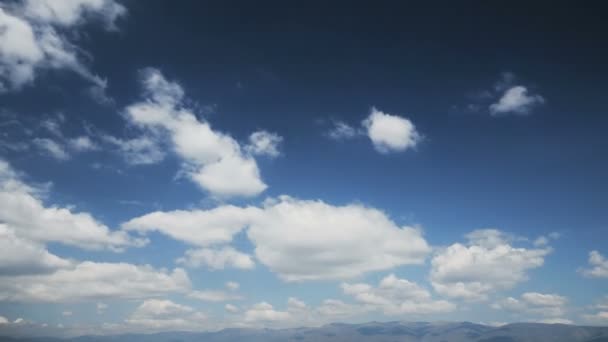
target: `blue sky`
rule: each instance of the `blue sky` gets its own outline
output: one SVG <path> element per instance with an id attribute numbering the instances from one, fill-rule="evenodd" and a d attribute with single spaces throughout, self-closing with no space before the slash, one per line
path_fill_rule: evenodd
<path id="1" fill-rule="evenodd" d="M 281 327 L 375 320 L 464 320 L 493 324 L 524 321 L 608 325 L 607 183 L 605 73 L 606 50 L 600 43 L 603 23 L 596 8 L 570 8 L 565 5 L 504 8 L 500 4 L 472 3 L 464 8 L 432 8 L 404 6 L 344 6 L 310 3 L 291 6 L 276 1 L 262 5 L 153 1 L 80 0 L 69 2 L 31 0 L 0 3 L 0 275 L 0 333 L 66 335 L 177 330 L 215 330 L 227 327 Z"/>

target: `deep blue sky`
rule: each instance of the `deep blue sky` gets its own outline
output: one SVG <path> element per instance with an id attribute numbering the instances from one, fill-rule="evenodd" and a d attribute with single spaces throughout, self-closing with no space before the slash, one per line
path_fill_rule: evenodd
<path id="1" fill-rule="evenodd" d="M 65 40 L 76 47 L 79 63 L 108 82 L 105 91 L 112 103 L 100 104 L 86 93 L 92 81 L 67 67 L 35 66 L 36 78 L 21 87 L 0 92 L 1 134 L 0 157 L 19 173 L 22 182 L 33 186 L 51 182 L 48 192 L 38 198 L 49 208 L 54 205 L 88 213 L 115 231 L 125 222 L 154 211 L 210 209 L 231 204 L 261 206 L 265 199 L 286 195 L 301 200 L 319 200 L 335 208 L 355 203 L 382 210 L 397 226 L 418 226 L 431 249 L 421 265 L 399 264 L 345 278 L 291 282 L 255 252 L 246 227 L 227 244 L 254 257 L 255 270 L 186 268 L 193 290 L 221 289 L 225 281 L 239 281 L 242 300 L 232 302 L 245 314 L 263 300 L 286 313 L 286 299 L 296 296 L 313 308 L 329 297 L 364 306 L 339 287 L 342 282 L 375 284 L 392 272 L 427 289 L 435 300 L 448 300 L 456 309 L 421 315 L 406 313 L 388 314 L 377 308 L 356 317 L 328 317 L 326 321 L 379 319 L 468 320 L 488 323 L 527 320 L 565 320 L 576 323 L 607 324 L 591 317 L 598 312 L 591 307 L 608 294 L 608 262 L 588 265 L 591 250 L 607 256 L 608 142 L 607 64 L 605 8 L 597 1 L 577 5 L 565 2 L 512 3 L 465 1 L 451 6 L 438 2 L 422 4 L 326 2 L 222 2 L 124 1 L 125 14 L 116 19 L 114 31 L 99 23 L 106 12 L 82 12 L 82 21 L 66 26 L 38 21 L 3 2 L 6 12 L 40 26 L 49 25 Z M 128 106 L 150 100 L 150 95 L 142 92 L 142 69 L 152 67 L 168 81 L 179 84 L 186 96 L 179 104 L 215 130 L 231 136 L 244 150 L 251 132 L 263 130 L 281 136 L 278 157 L 254 157 L 267 189 L 252 196 L 215 196 L 184 176 L 176 177 L 188 159 L 173 150 L 171 142 L 129 118 Z M 542 265 L 525 268 L 524 277 L 506 285 L 493 285 L 486 298 L 470 301 L 437 289 L 433 283 L 432 260 L 456 242 L 468 246 L 465 234 L 490 227 L 503 233 L 503 246 L 530 250 L 547 248 Z M 83 300 L 46 302 L 42 300 L 0 299 L 0 316 L 56 325 L 122 323 L 148 297 L 127 301 L 93 295 Z M 75 261 L 120 262 L 170 269 L 191 245 L 154 231 L 145 247 L 128 247 L 124 252 L 92 251 L 57 241 L 42 242 L 49 252 Z M 411 122 L 422 138 L 409 148 L 379 153 L 361 123 L 375 109 Z M 147 135 L 159 140 L 166 158 L 150 165 L 130 165 L 116 148 L 101 137 L 105 135 L 126 139 Z M 506 296 L 522 300 L 525 291 L 566 297 L 563 314 L 540 317 L 533 306 L 508 310 L 497 306 Z M 88 136 L 98 148 L 59 160 L 45 153 L 35 139 L 47 138 L 60 143 L 76 136 Z M 509 111 L 493 116 L 489 108 L 515 86 L 524 86 L 529 94 L 543 98 L 521 113 Z M 225 319 L 224 302 L 205 303 L 178 291 L 160 296 L 207 313 L 213 322 Z M 338 121 L 356 130 L 354 137 L 338 139 L 327 137 Z M 112 320 L 95 313 L 97 302 L 109 303 Z M 61 136 L 54 135 L 41 126 L 46 121 L 59 122 Z M 546 245 L 533 246 L 534 239 L 555 233 Z M 605 267 L 603 277 L 588 274 L 593 266 Z M 283 325 L 283 320 L 268 320 L 259 325 Z M 0 272 L 0 283 L 15 281 Z M 510 264 L 497 263 L 506 273 L 511 271 Z M 203 323 L 196 329 L 212 329 L 217 326 Z M 506 73 L 514 76 L 501 89 Z M 235 322 L 259 322 L 235 317 Z M 26 148 L 9 148 L 21 142 Z M 10 227 L 11 219 L 0 217 Z"/>

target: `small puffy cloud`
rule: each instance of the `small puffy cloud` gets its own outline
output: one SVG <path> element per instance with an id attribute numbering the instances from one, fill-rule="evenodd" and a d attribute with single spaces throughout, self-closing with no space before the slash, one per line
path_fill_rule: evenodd
<path id="1" fill-rule="evenodd" d="M 333 121 L 333 127 L 327 132 L 327 136 L 331 139 L 339 141 L 351 139 L 355 137 L 359 134 L 358 130 L 354 127 L 342 121 Z"/>
<path id="2" fill-rule="evenodd" d="M 70 311 L 63 311 L 62 314 L 64 317 L 68 317 L 73 315 L 74 314 Z"/>
<path id="3" fill-rule="evenodd" d="M 66 160 L 70 158 L 69 154 L 63 147 L 63 146 L 53 140 L 46 138 L 35 138 L 33 141 L 34 145 L 36 146 L 51 157 L 58 160 Z"/>
<path id="4" fill-rule="evenodd" d="M 487 229 L 474 231 L 466 236 L 469 240 L 467 244 L 456 243 L 446 248 L 441 249 L 433 258 L 431 264 L 430 278 L 433 288 L 439 293 L 449 297 L 473 300 L 484 300 L 490 293 L 511 288 L 521 282 L 526 280 L 528 271 L 543 265 L 545 256 L 551 252 L 551 248 L 528 248 L 512 246 L 509 237 L 502 232 L 494 229 Z"/>
<path id="5" fill-rule="evenodd" d="M 588 277 L 599 278 L 608 278 L 608 259 L 598 252 L 599 251 L 594 250 L 589 253 L 589 258 L 588 260 L 591 267 L 592 268 L 582 269 L 582 274 Z"/>
<path id="6" fill-rule="evenodd" d="M 413 148 L 420 142 L 421 136 L 417 131 L 414 125 L 409 119 L 395 115 L 385 113 L 373 107 L 370 114 L 362 123 L 366 130 L 368 135 L 377 151 L 385 153 L 404 151 L 408 149 Z"/>
<path id="7" fill-rule="evenodd" d="M 40 243 L 55 242 L 87 249 L 103 249 L 120 250 L 130 246 L 142 246 L 146 241 L 142 239 L 133 239 L 123 231 L 113 231 L 92 217 L 89 213 L 81 212 L 75 212 L 71 209 L 54 206 L 46 206 L 41 199 L 39 191 L 23 183 L 8 163 L 0 159 L 0 219 L 17 237 Z"/>
<path id="8" fill-rule="evenodd" d="M 242 298 L 241 296 L 233 293 L 221 290 L 200 290 L 196 291 L 192 291 L 188 296 L 195 299 L 208 302 L 224 302 L 228 301 L 241 300 Z"/>
<path id="9" fill-rule="evenodd" d="M 175 153 L 184 161 L 185 165 L 183 171 L 192 181 L 203 189 L 218 197 L 226 197 L 241 196 L 248 197 L 257 195 L 267 188 L 266 184 L 262 181 L 256 161 L 251 155 L 244 153 L 243 148 L 236 140 L 229 135 L 213 129 L 207 121 L 201 120 L 189 109 L 183 104 L 184 91 L 178 83 L 168 81 L 158 70 L 150 68 L 143 71 L 141 80 L 144 90 L 144 101 L 130 105 L 125 110 L 125 116 L 131 123 L 147 132 L 149 136 L 158 139 L 166 136 Z"/>
<path id="10" fill-rule="evenodd" d="M 231 247 L 224 247 L 216 249 L 211 248 L 191 249 L 186 251 L 184 257 L 177 259 L 177 263 L 192 268 L 206 267 L 212 270 L 222 270 L 226 268 L 233 268 L 247 270 L 253 269 L 255 266 L 252 256 L 248 254 L 240 252 Z"/>
<path id="11" fill-rule="evenodd" d="M 226 283 L 226 287 L 230 290 L 234 291 L 239 289 L 240 285 L 239 283 L 232 281 L 230 281 Z"/>
<path id="12" fill-rule="evenodd" d="M 98 302 L 96 305 L 96 310 L 98 314 L 103 314 L 108 307 L 108 305 L 102 302 Z"/>
<path id="13" fill-rule="evenodd" d="M 390 274 L 381 280 L 377 287 L 372 286 L 364 283 L 353 284 L 343 283 L 342 288 L 345 294 L 349 295 L 354 297 L 356 301 L 373 309 L 382 311 L 385 315 L 395 315 L 414 314 L 419 315 L 440 313 L 453 311 L 456 308 L 454 304 L 444 300 L 437 300 L 433 299 L 429 291 L 421 287 L 417 284 L 404 279 L 397 278 L 394 274 Z"/>
<path id="14" fill-rule="evenodd" d="M 492 88 L 475 92 L 469 97 L 473 102 L 466 105 L 467 110 L 473 112 L 478 112 L 483 109 L 487 109 L 491 115 L 496 117 L 514 114 L 519 115 L 526 115 L 531 113 L 533 109 L 545 103 L 545 98 L 539 94 L 532 93 L 527 86 L 521 84 L 516 75 L 511 72 L 504 72 Z"/>
<path id="15" fill-rule="evenodd" d="M 226 304 L 225 307 L 224 307 L 227 312 L 232 313 L 238 313 L 240 311 L 238 307 L 232 304 Z"/>
<path id="16" fill-rule="evenodd" d="M 503 310 L 517 314 L 522 314 L 533 315 L 537 317 L 544 317 L 541 319 L 558 319 L 565 314 L 565 306 L 568 300 L 564 297 L 556 294 L 545 294 L 534 292 L 527 292 L 522 294 L 520 299 L 509 297 L 496 302 L 491 307 L 498 310 Z"/>
<path id="17" fill-rule="evenodd" d="M 505 91 L 501 98 L 495 103 L 491 104 L 489 108 L 492 115 L 502 115 L 511 113 L 520 114 L 528 114 L 535 107 L 545 102 L 545 99 L 541 95 L 535 94 L 530 94 L 527 88 L 523 86 L 513 86 Z"/>
<path id="18" fill-rule="evenodd" d="M 79 152 L 88 151 L 93 151 L 99 149 L 99 146 L 92 141 L 90 137 L 86 136 L 78 136 L 80 137 L 73 138 L 68 141 L 70 147 L 74 150 Z"/>
<path id="19" fill-rule="evenodd" d="M 86 0 L 64 1 L 42 0 L 28 0 L 17 4 L 0 8 L 0 42 L 0 91 L 18 90 L 34 81 L 38 72 L 45 69 L 67 69 L 76 73 L 93 84 L 95 88 L 105 89 L 107 83 L 98 76 L 92 73 L 83 63 L 80 57 L 80 48 L 68 41 L 63 33 L 67 27 L 73 30 L 78 26 L 93 19 L 101 19 L 105 24 L 105 28 L 115 28 L 114 23 L 120 17 L 126 14 L 126 9 L 113 0 Z"/>
<path id="20" fill-rule="evenodd" d="M 7 324 L 11 322 L 6 318 L 7 317 L 2 316 L 0 316 L 0 324 Z"/>
<path id="21" fill-rule="evenodd" d="M 191 307 L 175 303 L 169 300 L 157 299 L 147 299 L 127 318 L 126 323 L 131 326 L 144 328 L 148 331 L 185 330 L 202 330 L 207 320 L 207 315 L 197 311 Z"/>
<path id="22" fill-rule="evenodd" d="M 280 152 L 278 148 L 279 144 L 282 142 L 283 138 L 277 134 L 262 130 L 251 133 L 249 137 L 249 144 L 245 148 L 246 151 L 254 155 L 265 155 L 271 157 L 276 157 L 280 155 Z"/>
<path id="23" fill-rule="evenodd" d="M 62 269 L 50 274 L 28 275 L 0 277 L 0 300 L 18 302 L 71 302 L 84 301 L 107 298 L 116 298 L 133 299 L 150 297 L 175 292 L 188 292 L 190 288 L 190 279 L 184 270 L 177 268 L 170 272 L 163 270 L 158 270 L 146 265 L 141 266 L 125 263 L 102 263 L 86 261 L 79 263 L 70 269 Z"/>
<path id="24" fill-rule="evenodd" d="M 256 259 L 287 281 L 297 281 L 352 278 L 368 272 L 388 269 L 403 265 L 423 263 L 430 249 L 420 230 L 412 227 L 400 227 L 388 218 L 382 211 L 357 204 L 336 206 L 320 201 L 308 201 L 282 196 L 277 199 L 268 200 L 262 207 L 250 207 L 222 206 L 209 210 L 201 210 L 170 212 L 158 212 L 142 216 L 123 224 L 124 229 L 145 232 L 154 230 L 190 244 L 204 245 L 230 242 L 235 234 L 246 228 L 248 238 L 254 245 Z M 226 253 L 208 249 L 192 251 L 179 261 L 184 264 L 225 266 L 226 260 L 236 260 L 233 252 Z M 240 263 L 231 261 L 232 265 L 249 266 L 248 256 L 239 256 Z"/>
<path id="25" fill-rule="evenodd" d="M 245 322 L 265 322 L 286 321 L 291 319 L 290 313 L 286 311 L 279 311 L 275 310 L 273 306 L 266 302 L 261 302 L 254 305 L 249 309 L 245 313 Z"/>

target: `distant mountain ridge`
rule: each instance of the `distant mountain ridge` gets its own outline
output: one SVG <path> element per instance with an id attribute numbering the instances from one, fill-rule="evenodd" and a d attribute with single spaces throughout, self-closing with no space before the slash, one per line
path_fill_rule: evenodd
<path id="1" fill-rule="evenodd" d="M 524 323 L 516 323 L 497 327 L 465 322 L 454 323 L 446 322 L 438 323 L 416 322 L 371 322 L 362 324 L 353 324 L 335 323 L 316 328 L 268 329 L 227 329 L 216 332 L 169 332 L 150 334 L 134 334 L 99 336 L 84 336 L 66 339 L 50 338 L 16 338 L 0 337 L 0 341 L 43 342 L 119 342 L 134 341 L 157 342 L 305 342 L 323 342 L 327 341 L 338 342 L 467 342 L 536 342 L 541 341 L 564 342 L 608 342 L 608 327 L 595 327 L 558 324 Z"/>

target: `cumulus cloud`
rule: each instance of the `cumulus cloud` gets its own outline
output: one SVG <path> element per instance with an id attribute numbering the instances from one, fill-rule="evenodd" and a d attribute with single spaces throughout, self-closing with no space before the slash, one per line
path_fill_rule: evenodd
<path id="1" fill-rule="evenodd" d="M 273 306 L 266 302 L 261 302 L 256 304 L 255 304 L 249 309 L 245 313 L 244 317 L 246 322 L 269 322 L 286 321 L 291 319 L 290 313 L 286 311 L 281 311 L 275 310 Z"/>
<path id="2" fill-rule="evenodd" d="M 513 86 L 505 91 L 504 93 L 496 103 L 491 104 L 489 108 L 492 115 L 501 115 L 510 113 L 521 114 L 527 114 L 535 107 L 545 102 L 545 99 L 541 95 L 535 94 L 530 94 L 528 89 L 524 86 Z"/>
<path id="3" fill-rule="evenodd" d="M 470 97 L 473 102 L 465 106 L 468 111 L 477 112 L 487 109 L 491 115 L 496 117 L 510 115 L 525 115 L 529 114 L 537 107 L 545 103 L 545 98 L 539 94 L 532 93 L 528 86 L 523 85 L 518 76 L 511 72 L 503 72 L 492 88 L 473 93 Z"/>
<path id="4" fill-rule="evenodd" d="M 589 253 L 589 258 L 588 260 L 591 268 L 586 269 L 582 269 L 582 272 L 585 276 L 597 278 L 608 278 L 608 260 L 598 251 L 594 250 Z"/>
<path id="5" fill-rule="evenodd" d="M 236 313 L 240 311 L 238 307 L 232 304 L 226 304 L 225 306 L 225 310 L 230 313 Z"/>
<path id="6" fill-rule="evenodd" d="M 230 242 L 235 234 L 241 231 L 260 210 L 254 207 L 247 207 L 243 208 L 230 205 L 226 205 L 208 210 L 196 210 L 192 211 L 180 210 L 165 212 L 153 212 L 130 220 L 122 225 L 123 229 L 130 231 L 136 231 L 142 233 L 153 231 L 158 231 L 174 239 L 198 246 L 207 246 Z"/>
<path id="7" fill-rule="evenodd" d="M 158 136 L 159 132 L 167 135 L 171 145 L 176 154 L 181 157 L 186 164 L 183 171 L 192 181 L 212 194 L 220 197 L 241 196 L 254 196 L 265 190 L 267 186 L 262 180 L 256 161 L 250 154 L 246 153 L 238 142 L 229 135 L 213 129 L 209 123 L 201 120 L 189 109 L 185 107 L 183 102 L 184 92 L 179 84 L 168 81 L 157 69 L 147 69 L 142 72 L 142 84 L 144 88 L 144 101 L 130 105 L 125 110 L 125 116 L 133 124 L 145 130 L 153 136 Z M 270 147 L 266 146 L 266 154 Z"/>
<path id="8" fill-rule="evenodd" d="M 280 154 L 278 147 L 281 142 L 282 142 L 283 138 L 277 134 L 262 130 L 251 133 L 249 140 L 249 144 L 245 148 L 248 152 L 254 155 L 265 155 L 271 157 L 278 157 Z"/>
<path id="9" fill-rule="evenodd" d="M 568 300 L 564 297 L 556 294 L 545 294 L 534 292 L 526 292 L 518 299 L 511 297 L 505 298 L 492 304 L 492 308 L 499 310 L 503 310 L 518 314 L 525 314 L 543 317 L 542 319 L 554 319 L 559 318 L 565 314 L 565 306 Z"/>
<path id="10" fill-rule="evenodd" d="M 191 292 L 188 296 L 195 299 L 208 302 L 224 302 L 228 301 L 241 300 L 242 298 L 240 295 L 220 290 L 200 290 Z"/>
<path id="11" fill-rule="evenodd" d="M 26 0 L 0 8 L 0 62 L 0 91 L 18 90 L 34 81 L 38 72 L 45 69 L 68 69 L 78 74 L 90 82 L 98 89 L 105 89 L 107 83 L 103 79 L 91 72 L 79 56 L 79 48 L 67 40 L 63 29 L 73 29 L 79 25 L 92 20 L 100 20 L 104 22 L 106 28 L 115 29 L 115 21 L 126 14 L 126 8 L 112 0 L 86 0 L 64 1 L 42 0 Z"/>
<path id="12" fill-rule="evenodd" d="M 587 322 L 591 324 L 598 325 L 608 325 L 608 296 L 605 296 L 589 309 L 595 311 L 592 313 L 586 313 L 581 316 Z"/>
<path id="13" fill-rule="evenodd" d="M 282 310 L 276 308 L 268 302 L 260 302 L 253 305 L 244 311 L 240 318 L 239 325 L 257 327 L 262 326 L 280 328 L 299 326 L 316 326 L 329 323 L 339 319 L 344 319 L 369 312 L 369 308 L 363 305 L 345 303 L 339 300 L 333 299 L 326 299 L 319 305 L 315 307 L 308 305 L 300 299 L 294 297 L 290 297 L 287 302 L 286 308 Z"/>
<path id="14" fill-rule="evenodd" d="M 419 315 L 449 312 L 455 310 L 454 304 L 444 300 L 437 300 L 433 299 L 429 291 L 416 284 L 405 279 L 399 279 L 394 274 L 390 274 L 381 280 L 377 287 L 368 284 L 362 283 L 353 284 L 343 283 L 342 288 L 345 294 L 349 295 L 354 297 L 356 301 L 376 310 L 380 310 L 387 315 L 393 315 L 414 314 Z"/>
<path id="15" fill-rule="evenodd" d="M 367 131 L 367 134 L 378 152 L 385 153 L 404 151 L 408 149 L 413 148 L 420 142 L 421 136 L 417 131 L 414 125 L 409 119 L 395 115 L 385 113 L 373 107 L 370 114 L 362 123 Z"/>
<path id="16" fill-rule="evenodd" d="M 242 298 L 239 294 L 234 292 L 239 289 L 239 284 L 235 282 L 226 282 L 226 290 L 202 290 L 192 291 L 188 296 L 192 298 L 204 301 L 213 302 L 223 302 L 237 300 L 241 300 Z"/>
<path id="17" fill-rule="evenodd" d="M 238 251 L 231 247 L 223 247 L 216 249 L 209 248 L 193 249 L 187 250 L 184 257 L 177 259 L 177 263 L 192 268 L 206 267 L 212 270 L 222 270 L 226 268 L 234 268 L 248 270 L 253 269 L 255 266 L 252 256 Z"/>
<path id="18" fill-rule="evenodd" d="M 21 275 L 28 274 L 49 273 L 62 268 L 70 267 L 73 263 L 68 260 L 59 257 L 48 252 L 42 244 L 18 237 L 13 230 L 4 224 L 0 224 L 0 276 L 11 275 Z"/>
<path id="19" fill-rule="evenodd" d="M 256 258 L 286 281 L 298 281 L 328 279 L 343 279 L 358 276 L 366 272 L 383 270 L 407 264 L 421 264 L 430 250 L 420 231 L 411 227 L 400 227 L 388 218 L 382 211 L 357 204 L 336 206 L 320 201 L 305 201 L 284 196 L 275 201 L 267 201 L 261 214 L 254 218 L 247 233 L 254 245 Z"/>
<path id="20" fill-rule="evenodd" d="M 299 200 L 284 195 L 276 199 L 267 200 L 262 207 L 250 207 L 222 206 L 214 209 L 172 212 L 155 212 L 129 221 L 122 226 L 126 229 L 143 232 L 155 230 L 181 241 L 202 245 L 229 242 L 235 234 L 248 227 L 247 236 L 254 246 L 256 259 L 287 281 L 297 281 L 352 278 L 367 272 L 383 270 L 403 265 L 423 263 L 430 249 L 420 230 L 412 227 L 399 227 L 380 210 L 357 204 L 335 206 L 321 201 Z M 203 259 L 207 265 L 213 258 L 211 252 L 202 252 Z"/>
<path id="21" fill-rule="evenodd" d="M 133 239 L 123 231 L 113 231 L 92 217 L 89 213 L 81 212 L 75 212 L 71 209 L 54 206 L 45 206 L 40 197 L 40 193 L 20 180 L 17 174 L 8 163 L 0 159 L 0 221 L 13 231 L 16 236 L 38 243 L 55 242 L 87 249 L 103 249 L 120 250 L 130 246 L 142 246 L 146 241 L 142 239 Z"/>
<path id="22" fill-rule="evenodd" d="M 476 300 L 486 299 L 489 294 L 496 291 L 508 289 L 527 279 L 527 272 L 543 265 L 545 256 L 552 252 L 550 247 L 537 248 L 513 247 L 508 236 L 502 232 L 494 229 L 487 229 L 474 231 L 466 236 L 469 240 L 467 244 L 456 243 L 446 248 L 441 249 L 433 258 L 431 264 L 430 278 L 433 288 L 439 293 L 449 297 Z"/>
<path id="23" fill-rule="evenodd" d="M 79 136 L 74 138 L 68 140 L 68 142 L 69 146 L 74 150 L 79 152 L 88 151 L 93 151 L 99 149 L 99 146 L 91 140 L 91 138 L 87 136 Z"/>
<path id="24" fill-rule="evenodd" d="M 127 318 L 126 323 L 134 327 L 139 327 L 144 328 L 148 331 L 185 330 L 201 330 L 207 320 L 207 316 L 203 313 L 197 311 L 191 307 L 184 305 L 178 304 L 169 300 L 163 299 L 147 299 Z"/>
<path id="25" fill-rule="evenodd" d="M 170 272 L 163 270 L 159 270 L 147 265 L 136 265 L 125 263 L 102 263 L 86 261 L 67 269 L 62 269 L 50 274 L 28 275 L 5 277 L 0 277 L 0 300 L 4 301 L 27 302 L 72 302 L 94 300 L 106 298 L 115 298 L 134 299 L 152 297 L 173 292 L 187 292 L 191 287 L 188 275 L 183 269 L 177 268 Z"/>

